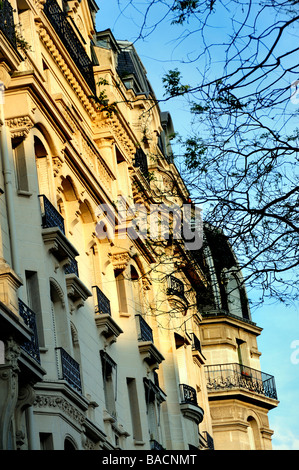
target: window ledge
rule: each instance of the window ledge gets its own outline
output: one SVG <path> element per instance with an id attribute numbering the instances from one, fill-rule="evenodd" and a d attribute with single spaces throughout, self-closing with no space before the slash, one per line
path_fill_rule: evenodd
<path id="1" fill-rule="evenodd" d="M 66 264 L 70 262 L 70 259 L 74 259 L 79 254 L 73 245 L 69 241 L 67 238 L 61 231 L 58 227 L 51 227 L 42 229 L 42 237 L 44 242 L 48 249 L 56 258 L 60 262 Z"/>
<path id="2" fill-rule="evenodd" d="M 145 362 L 150 366 L 155 366 L 155 367 L 161 363 L 164 359 L 162 355 L 154 345 L 151 341 L 139 341 L 138 344 L 139 351 Z"/>
<path id="3" fill-rule="evenodd" d="M 123 331 L 117 324 L 113 319 L 110 314 L 100 314 L 95 316 L 95 319 L 96 325 L 100 335 L 104 336 L 109 343 L 111 344 L 115 342 L 116 342 L 117 338 Z"/>

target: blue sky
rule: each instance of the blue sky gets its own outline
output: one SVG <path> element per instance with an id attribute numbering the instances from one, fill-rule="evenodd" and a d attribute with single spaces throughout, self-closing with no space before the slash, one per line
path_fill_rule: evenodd
<path id="1" fill-rule="evenodd" d="M 274 375 L 278 394 L 279 406 L 269 413 L 270 428 L 274 430 L 274 434 L 272 443 L 275 450 L 299 450 L 299 409 L 298 404 L 299 392 L 299 305 L 289 307 L 279 304 L 264 306 L 253 313 L 253 320 L 263 330 L 258 340 L 259 349 L 262 353 L 261 360 L 261 370 L 269 374 Z M 162 78 L 168 70 L 178 67 L 181 71 L 185 70 L 180 62 L 186 47 L 193 57 L 197 50 L 196 44 L 191 37 L 189 41 L 182 41 L 179 46 L 173 41 L 183 31 L 175 26 L 167 27 L 167 19 L 157 29 L 153 30 L 148 37 L 135 43 L 135 47 L 147 71 L 149 79 L 158 98 L 163 98 Z M 121 15 L 117 0 L 98 0 L 99 11 L 97 15 L 97 31 L 110 28 L 116 39 L 135 41 L 139 31 L 143 16 L 139 13 L 147 2 L 137 1 L 121 1 L 121 5 L 130 4 Z M 188 133 L 190 126 L 190 117 L 184 101 L 177 101 L 161 104 L 161 111 L 167 110 L 171 113 L 176 131 L 183 135 Z M 211 32 L 216 36 L 221 33 L 221 25 Z M 163 1 L 156 13 L 163 14 Z M 192 83 L 192 78 L 189 73 L 188 83 Z"/>

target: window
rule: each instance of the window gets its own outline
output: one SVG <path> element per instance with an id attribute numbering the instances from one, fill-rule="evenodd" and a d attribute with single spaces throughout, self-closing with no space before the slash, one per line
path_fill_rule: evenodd
<path id="1" fill-rule="evenodd" d="M 248 426 L 248 438 L 249 442 L 250 450 L 258 450 L 261 448 L 260 443 L 260 436 L 257 422 L 254 418 L 250 416 L 247 420 Z"/>
<path id="2" fill-rule="evenodd" d="M 70 347 L 70 330 L 65 308 L 64 294 L 61 288 L 54 278 L 50 278 L 50 290 L 51 306 L 53 325 L 53 329 L 55 344 L 58 347 L 62 347 L 69 351 Z"/>
<path id="3" fill-rule="evenodd" d="M 51 433 L 41 433 L 39 434 L 40 438 L 40 450 L 54 450 L 53 439 L 53 437 Z"/>
<path id="4" fill-rule="evenodd" d="M 128 313 L 127 297 L 126 292 L 125 279 L 122 273 L 118 274 L 117 273 L 115 277 L 116 281 L 116 284 L 118 297 L 119 311 L 121 313 Z"/>
<path id="5" fill-rule="evenodd" d="M 70 438 L 66 438 L 64 442 L 64 450 L 67 451 L 73 451 L 77 450 L 75 445 Z"/>
<path id="6" fill-rule="evenodd" d="M 133 439 L 137 441 L 142 441 L 142 431 L 140 418 L 138 398 L 137 390 L 136 385 L 136 380 L 133 378 L 127 378 L 127 385 L 131 416 L 133 435 Z"/>
<path id="7" fill-rule="evenodd" d="M 38 177 L 39 193 L 45 195 L 49 198 L 50 196 L 48 168 L 47 153 L 45 148 L 41 141 L 37 138 L 35 138 L 34 147 L 36 160 L 36 164 Z"/>
<path id="8" fill-rule="evenodd" d="M 16 176 L 17 182 L 17 189 L 20 191 L 28 192 L 29 191 L 29 187 L 27 171 L 26 160 L 25 155 L 24 142 L 22 141 L 22 142 L 17 144 L 14 149 L 15 159 Z"/>
<path id="9" fill-rule="evenodd" d="M 102 364 L 103 385 L 104 389 L 105 403 L 107 412 L 112 416 L 116 418 L 116 409 L 117 389 L 117 365 L 113 360 L 103 349 L 100 353 Z"/>
<path id="10" fill-rule="evenodd" d="M 234 315 L 242 317 L 242 311 L 240 295 L 239 287 L 238 282 L 235 276 L 233 274 L 229 276 L 229 280 L 227 284 L 227 290 L 228 308 L 230 313 Z"/>
<path id="11" fill-rule="evenodd" d="M 148 425 L 150 440 L 160 444 L 161 440 L 161 427 L 160 423 L 161 407 L 161 403 L 166 400 L 164 395 L 160 388 L 156 385 L 150 379 L 144 378 L 145 396 L 147 412 Z"/>
<path id="12" fill-rule="evenodd" d="M 134 266 L 130 266 L 130 276 L 132 292 L 132 301 L 133 311 L 137 314 L 142 314 L 141 292 L 141 288 L 139 280 L 139 276 Z"/>
<path id="13" fill-rule="evenodd" d="M 42 315 L 40 298 L 39 289 L 38 276 L 37 272 L 33 271 L 26 270 L 25 272 L 28 307 L 35 313 L 37 331 L 38 333 L 39 346 L 44 346 L 44 339 L 42 319 Z"/>

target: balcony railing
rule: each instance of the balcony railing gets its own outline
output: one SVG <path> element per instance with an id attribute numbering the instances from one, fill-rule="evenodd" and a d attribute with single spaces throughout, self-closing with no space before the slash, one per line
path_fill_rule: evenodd
<path id="1" fill-rule="evenodd" d="M 73 258 L 72 257 L 70 264 L 66 265 L 65 270 L 65 274 L 75 274 L 78 278 L 79 276 L 78 265 L 77 261 Z"/>
<path id="2" fill-rule="evenodd" d="M 274 377 L 271 375 L 265 373 L 237 363 L 231 363 L 227 364 L 222 364 L 205 366 L 208 391 L 212 392 L 217 391 L 239 388 L 240 389 L 245 389 L 270 398 L 277 399 L 277 395 Z"/>
<path id="3" fill-rule="evenodd" d="M 157 441 L 153 439 L 151 439 L 150 442 L 150 449 L 153 450 L 157 451 L 161 451 L 165 450 L 163 446 Z"/>
<path id="4" fill-rule="evenodd" d="M 214 450 L 214 441 L 210 434 L 206 431 L 204 431 L 204 438 L 207 443 L 207 448 L 210 450 Z"/>
<path id="5" fill-rule="evenodd" d="M 176 276 L 170 275 L 169 275 L 167 279 L 168 286 L 167 289 L 167 294 L 171 295 L 175 295 L 185 300 L 184 291 L 184 283 L 180 280 L 175 277 Z"/>
<path id="6" fill-rule="evenodd" d="M 198 352 L 202 353 L 200 340 L 198 338 L 194 333 L 191 333 L 192 341 L 192 350 L 198 351 Z"/>
<path id="7" fill-rule="evenodd" d="M 66 13 L 62 11 L 56 0 L 47 0 L 43 10 L 63 43 L 65 47 L 87 83 L 93 92 L 95 93 L 95 84 L 93 72 L 93 65 L 82 44 L 78 38 L 74 30 L 69 21 Z"/>
<path id="8" fill-rule="evenodd" d="M 136 315 L 137 321 L 137 323 L 138 341 L 148 341 L 153 342 L 153 333 L 151 328 L 141 315 Z"/>
<path id="9" fill-rule="evenodd" d="M 61 376 L 58 378 L 65 380 L 68 384 L 81 393 L 82 389 L 80 373 L 80 367 L 78 363 L 61 347 L 56 349 L 59 352 L 61 372 Z"/>
<path id="10" fill-rule="evenodd" d="M 0 29 L 16 49 L 17 45 L 16 36 L 15 30 L 15 27 L 13 15 L 13 9 L 11 5 L 8 0 L 1 0 L 0 5 Z"/>
<path id="11" fill-rule="evenodd" d="M 196 390 L 192 387 L 188 385 L 184 384 L 180 384 L 181 403 L 186 403 L 198 406 Z"/>
<path id="12" fill-rule="evenodd" d="M 64 235 L 65 234 L 64 219 L 62 216 L 45 195 L 39 195 L 42 217 L 42 227 L 45 228 L 58 227 Z"/>
<path id="13" fill-rule="evenodd" d="M 139 168 L 145 178 L 148 179 L 149 175 L 147 159 L 146 155 L 142 149 L 141 148 L 137 148 L 135 155 L 134 162 L 134 166 Z"/>
<path id="14" fill-rule="evenodd" d="M 96 298 L 95 313 L 98 314 L 107 314 L 111 315 L 111 312 L 110 301 L 100 289 L 98 286 L 93 286 L 93 290 L 94 288 L 96 293 Z"/>
<path id="15" fill-rule="evenodd" d="M 39 348 L 37 331 L 35 313 L 19 298 L 19 313 L 25 324 L 32 330 L 32 334 L 31 341 L 26 342 L 22 345 L 22 349 L 40 364 L 40 353 Z"/>
<path id="16" fill-rule="evenodd" d="M 240 316 L 233 314 L 226 310 L 222 309 L 220 310 L 214 310 L 203 312 L 202 313 L 203 317 L 210 317 L 221 316 L 225 316 L 229 318 L 234 318 L 238 320 L 242 320 L 242 321 L 252 325 L 254 326 L 257 324 L 256 323 L 249 319 L 242 316 Z M 201 308 L 199 305 L 199 310 L 201 310 Z"/>

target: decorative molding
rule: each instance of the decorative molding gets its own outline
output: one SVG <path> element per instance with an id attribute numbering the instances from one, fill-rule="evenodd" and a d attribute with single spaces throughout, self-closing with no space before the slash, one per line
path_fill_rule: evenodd
<path id="1" fill-rule="evenodd" d="M 37 395 L 33 406 L 37 408 L 46 408 L 46 407 L 60 410 L 61 411 L 77 422 L 81 425 L 83 425 L 85 421 L 85 415 L 81 412 L 73 405 L 65 399 L 61 397 L 50 395 L 47 396 L 43 395 Z"/>
<path id="2" fill-rule="evenodd" d="M 108 254 L 108 258 L 109 258 L 113 266 L 114 270 L 119 271 L 124 271 L 126 268 L 130 260 L 130 255 L 128 251 L 122 251 L 124 252 L 110 253 Z"/>
<path id="3" fill-rule="evenodd" d="M 89 97 L 88 97 L 69 67 L 59 51 L 58 48 L 51 38 L 46 29 L 41 23 L 40 19 L 37 19 L 37 30 L 40 38 L 43 43 L 49 52 L 56 63 L 69 84 L 73 89 L 87 112 L 93 120 L 96 116 L 96 111 Z"/>
<path id="4" fill-rule="evenodd" d="M 16 139 L 18 138 L 25 139 L 29 133 L 32 128 L 34 127 L 34 123 L 31 119 L 30 117 L 25 115 L 26 116 L 22 116 L 16 117 L 6 120 L 6 125 L 9 129 L 11 134 L 12 139 Z"/>
<path id="5" fill-rule="evenodd" d="M 109 128 L 110 132 L 115 140 L 116 144 L 121 152 L 129 159 L 129 163 L 131 164 L 136 151 L 136 146 L 132 140 L 128 135 L 126 130 L 124 128 L 118 117 L 114 114 L 113 116 L 105 119 L 99 120 L 96 123 L 98 130 L 101 131 L 101 130 L 105 131 L 105 136 Z M 103 136 L 99 136 L 99 143 L 101 140 Z"/>

